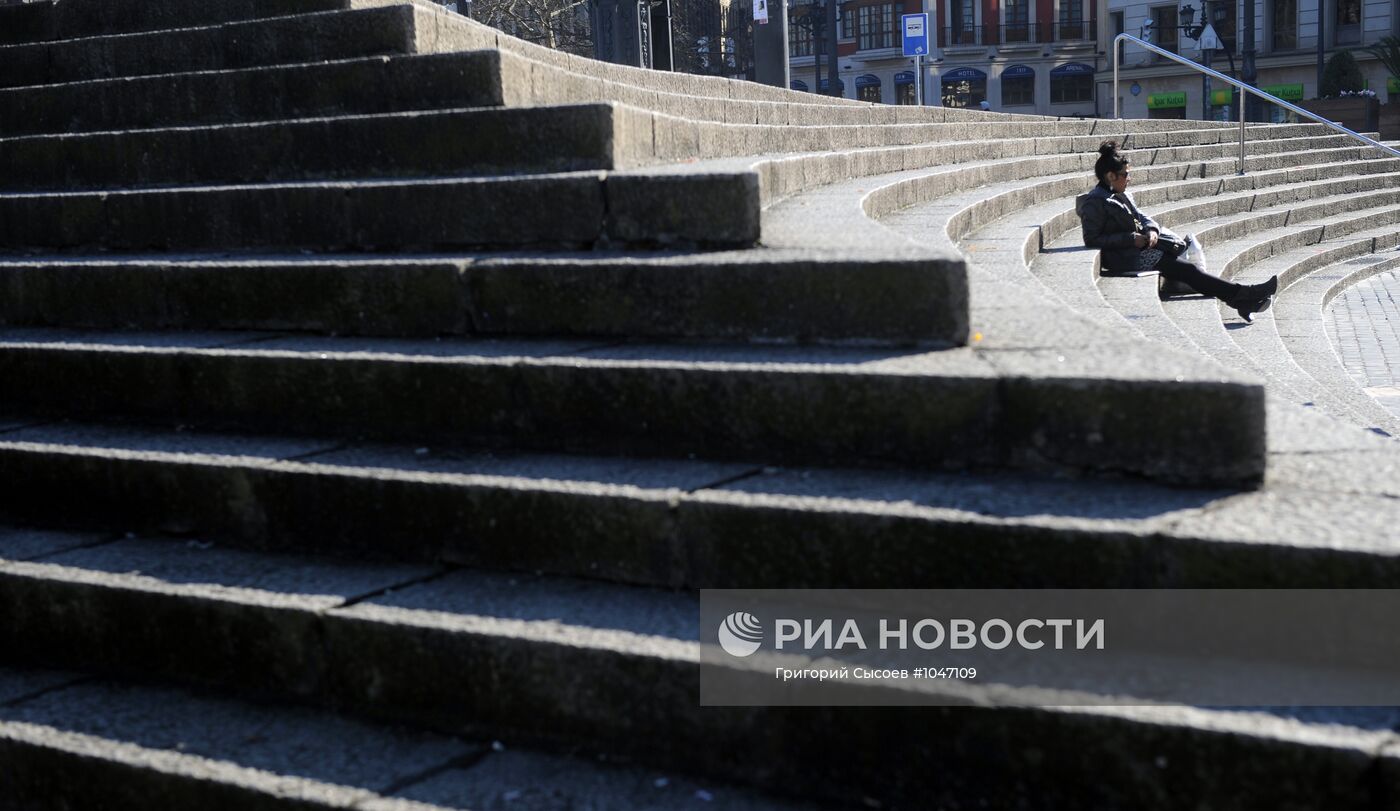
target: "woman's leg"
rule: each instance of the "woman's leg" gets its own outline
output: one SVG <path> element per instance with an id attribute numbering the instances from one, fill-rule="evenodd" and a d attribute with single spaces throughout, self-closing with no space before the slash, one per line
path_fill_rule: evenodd
<path id="1" fill-rule="evenodd" d="M 1201 271 L 1196 266 L 1165 254 L 1155 267 L 1167 279 L 1184 283 L 1200 293 L 1228 302 L 1241 290 L 1241 286 Z"/>

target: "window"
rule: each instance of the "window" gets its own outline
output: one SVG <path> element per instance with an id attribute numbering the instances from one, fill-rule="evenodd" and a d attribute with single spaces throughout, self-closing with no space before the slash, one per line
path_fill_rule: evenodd
<path id="1" fill-rule="evenodd" d="M 1034 104 L 1034 75 L 1009 77 L 1003 76 L 1001 84 L 1001 102 L 1002 106 L 1030 105 Z"/>
<path id="2" fill-rule="evenodd" d="M 1050 86 L 1051 103 L 1072 103 L 1092 101 L 1093 87 L 1093 76 L 1088 74 L 1081 74 L 1062 76 L 1055 76 L 1052 71 Z"/>
<path id="3" fill-rule="evenodd" d="M 884 4 L 871 6 L 861 6 L 858 11 L 858 49 L 863 50 L 898 47 L 900 43 L 896 24 L 902 11 L 902 4 Z"/>
<path id="4" fill-rule="evenodd" d="M 916 99 L 915 84 L 908 82 L 896 84 L 896 103 L 899 105 L 916 105 Z"/>
<path id="5" fill-rule="evenodd" d="M 1058 33 L 1058 39 L 1062 41 L 1087 39 L 1088 31 L 1083 19 L 1083 9 L 1082 0 L 1061 0 Z"/>
<path id="6" fill-rule="evenodd" d="M 789 21 L 789 56 L 794 57 L 813 56 L 813 41 L 812 30 L 805 22 L 794 19 Z"/>
<path id="7" fill-rule="evenodd" d="M 1124 12 L 1120 11 L 1115 11 L 1111 13 L 1111 20 L 1114 37 L 1125 32 L 1125 23 Z M 1120 64 L 1124 62 L 1125 49 L 1125 43 L 1119 42 L 1117 48 L 1117 59 Z"/>
<path id="8" fill-rule="evenodd" d="M 952 0 L 950 7 L 950 20 L 951 24 L 949 44 L 977 44 L 976 30 L 975 5 L 974 0 Z"/>
<path id="9" fill-rule="evenodd" d="M 1270 19 L 1272 34 L 1272 51 L 1287 51 L 1297 49 L 1297 0 L 1272 0 L 1270 11 Z"/>
<path id="10" fill-rule="evenodd" d="M 1031 42 L 1029 23 L 1029 0 L 1007 0 L 1005 7 L 1005 28 L 1004 41 L 1009 43 L 1018 42 Z"/>
<path id="11" fill-rule="evenodd" d="M 1163 49 L 1175 53 L 1178 49 L 1178 20 L 1177 9 L 1176 5 L 1155 7 L 1151 9 L 1151 17 L 1153 21 L 1152 43 Z"/>
<path id="12" fill-rule="evenodd" d="M 882 99 L 880 85 L 872 85 L 858 88 L 857 95 L 859 100 L 869 102 L 879 103 Z"/>
<path id="13" fill-rule="evenodd" d="M 944 76 L 941 83 L 943 106 L 954 108 L 976 108 L 986 97 L 986 75 L 974 69 L 960 69 L 952 76 Z"/>
<path id="14" fill-rule="evenodd" d="M 1335 21 L 1333 29 L 1336 44 L 1360 43 L 1361 0 L 1336 0 L 1335 7 Z"/>
<path id="15" fill-rule="evenodd" d="M 1235 3 L 1229 2 L 1216 2 L 1211 4 L 1210 12 L 1211 16 L 1211 22 L 1226 51 L 1235 52 L 1237 24 L 1237 11 Z"/>
<path id="16" fill-rule="evenodd" d="M 840 39 L 855 39 L 856 33 L 855 12 L 853 8 L 848 6 L 842 8 L 840 22 Z"/>

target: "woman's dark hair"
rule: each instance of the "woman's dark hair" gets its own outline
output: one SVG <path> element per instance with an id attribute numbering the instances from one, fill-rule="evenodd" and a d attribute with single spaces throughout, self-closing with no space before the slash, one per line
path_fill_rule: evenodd
<path id="1" fill-rule="evenodd" d="M 1095 173 L 1099 181 L 1103 182 L 1108 172 L 1120 173 L 1129 165 L 1129 159 L 1118 151 L 1118 145 L 1116 141 L 1107 141 L 1102 143 L 1098 150 L 1100 155 L 1095 165 Z"/>

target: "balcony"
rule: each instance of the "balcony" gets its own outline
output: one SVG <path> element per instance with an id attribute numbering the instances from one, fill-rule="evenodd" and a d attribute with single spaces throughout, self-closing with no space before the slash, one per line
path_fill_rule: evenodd
<path id="1" fill-rule="evenodd" d="M 1048 23 L 1023 23 L 1000 26 L 976 26 L 948 27 L 941 30 L 940 43 L 943 47 L 1065 43 L 1092 44 L 1097 41 L 1097 23 L 1094 19 Z"/>

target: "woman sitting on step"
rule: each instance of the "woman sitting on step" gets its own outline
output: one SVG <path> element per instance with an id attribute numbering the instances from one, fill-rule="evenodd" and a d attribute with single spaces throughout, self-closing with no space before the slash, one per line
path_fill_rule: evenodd
<path id="1" fill-rule="evenodd" d="M 1099 184 L 1078 202 L 1077 212 L 1081 220 L 1084 245 L 1101 250 L 1101 267 L 1105 275 L 1134 274 L 1155 270 L 1167 279 L 1183 283 L 1199 293 L 1219 299 L 1235 309 L 1246 322 L 1251 322 L 1254 314 L 1268 309 L 1277 288 L 1277 275 L 1260 284 L 1244 286 L 1216 277 L 1179 258 L 1188 248 L 1184 240 L 1163 230 L 1154 220 L 1139 211 L 1126 189 L 1129 183 L 1129 159 L 1119 152 L 1116 141 L 1106 141 L 1100 147 L 1095 169 Z"/>

